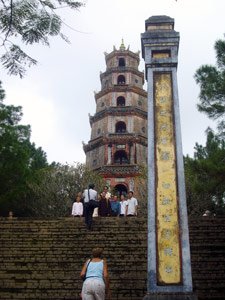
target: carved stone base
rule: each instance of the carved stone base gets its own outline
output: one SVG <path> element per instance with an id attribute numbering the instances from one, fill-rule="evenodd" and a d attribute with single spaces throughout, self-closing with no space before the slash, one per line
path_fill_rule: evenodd
<path id="1" fill-rule="evenodd" d="M 150 293 L 143 298 L 143 300 L 198 300 L 197 295 L 196 295 L 192 293 L 164 293 L 166 294 L 159 293 L 155 294 L 157 293 L 152 294 Z"/>

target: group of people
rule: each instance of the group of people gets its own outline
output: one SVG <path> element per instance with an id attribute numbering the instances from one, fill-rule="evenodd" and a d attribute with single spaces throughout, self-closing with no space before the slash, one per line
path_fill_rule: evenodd
<path id="1" fill-rule="evenodd" d="M 136 216 L 137 214 L 138 200 L 133 196 L 133 191 L 129 191 L 127 199 L 123 193 L 120 197 L 117 195 L 113 195 L 108 191 L 108 187 L 106 185 L 102 192 L 98 195 L 97 191 L 94 188 L 94 184 L 89 184 L 88 188 L 84 190 L 83 194 L 81 193 L 78 194 L 72 208 L 72 216 L 77 217 L 85 216 L 85 221 L 87 228 L 91 230 L 92 224 L 92 217 L 101 216 L 99 217 L 117 216 L 124 217 L 128 216 L 129 217 Z M 93 208 L 90 204 L 90 200 L 97 201 L 98 208 Z"/>

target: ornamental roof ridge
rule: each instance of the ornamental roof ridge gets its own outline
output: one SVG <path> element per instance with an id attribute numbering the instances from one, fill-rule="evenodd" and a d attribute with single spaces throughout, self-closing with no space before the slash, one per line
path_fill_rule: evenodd
<path id="1" fill-rule="evenodd" d="M 113 51 L 109 53 L 105 51 L 104 53 L 106 62 L 107 60 L 115 55 L 128 55 L 132 56 L 138 60 L 140 60 L 140 50 L 139 50 L 135 52 L 134 52 L 130 50 L 130 46 L 129 44 L 127 48 L 126 48 L 123 42 L 122 41 L 120 48 L 118 49 L 117 50 L 115 46 L 113 46 Z"/>

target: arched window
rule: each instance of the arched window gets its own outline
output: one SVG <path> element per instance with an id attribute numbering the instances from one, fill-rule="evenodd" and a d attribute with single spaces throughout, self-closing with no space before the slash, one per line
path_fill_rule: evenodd
<path id="1" fill-rule="evenodd" d="M 126 123 L 121 121 L 120 121 L 116 123 L 115 133 L 116 132 L 117 133 L 125 133 L 126 131 Z"/>
<path id="2" fill-rule="evenodd" d="M 113 188 L 115 189 L 115 193 L 119 195 L 119 196 L 123 195 L 127 195 L 128 190 L 126 186 L 123 184 L 118 184 Z"/>
<path id="3" fill-rule="evenodd" d="M 121 67 L 125 66 L 125 59 L 123 58 L 119 58 L 119 67 Z"/>
<path id="4" fill-rule="evenodd" d="M 117 99 L 117 106 L 125 106 L 125 98 L 123 96 L 119 96 Z"/>
<path id="5" fill-rule="evenodd" d="M 128 159 L 127 154 L 124 150 L 119 150 L 115 152 L 114 157 L 114 164 L 127 164 L 129 163 Z"/>
<path id="6" fill-rule="evenodd" d="M 117 79 L 117 83 L 118 85 L 123 84 L 125 84 L 125 76 L 123 75 L 119 75 Z"/>

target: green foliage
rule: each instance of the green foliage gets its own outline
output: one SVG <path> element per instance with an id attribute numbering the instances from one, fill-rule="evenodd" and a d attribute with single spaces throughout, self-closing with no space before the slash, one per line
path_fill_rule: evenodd
<path id="1" fill-rule="evenodd" d="M 44 45 L 49 45 L 49 38 L 55 36 L 59 36 L 63 39 L 68 42 L 67 37 L 62 32 L 62 28 L 63 20 L 58 12 L 60 8 L 78 9 L 84 5 L 80 2 L 69 0 L 13 0 L 15 1 L 7 0 L 2 0 L 0 3 L 0 36 L 2 41 L 1 48 L 3 53 L 0 57 L 0 59 L 3 65 L 8 71 L 9 75 L 18 75 L 22 78 L 26 71 L 26 66 L 30 67 L 38 62 L 37 61 L 24 52 L 18 44 L 19 43 L 28 44 L 41 43 Z"/>
<path id="2" fill-rule="evenodd" d="M 220 138 L 210 129 L 208 129 L 206 146 L 204 148 L 202 145 L 196 144 L 194 158 L 187 156 L 185 158 L 185 168 L 187 196 L 188 210 L 190 215 L 193 214 L 202 215 L 206 209 L 218 215 L 225 213 L 225 162 L 225 142 Z"/>
<path id="3" fill-rule="evenodd" d="M 87 168 L 84 164 L 77 163 L 73 166 L 65 165 L 58 165 L 40 170 L 37 174 L 35 181 L 30 182 L 29 186 L 31 193 L 30 201 L 28 205 L 30 215 L 36 217 L 58 217 L 69 216 L 71 213 L 71 208 L 76 195 L 87 187 L 89 183 L 94 183 L 97 191 L 102 191 L 104 184 L 102 177 Z"/>
<path id="4" fill-rule="evenodd" d="M 203 65 L 195 72 L 195 80 L 200 87 L 199 102 L 197 106 L 199 111 L 204 113 L 210 118 L 217 121 L 218 134 L 217 135 L 210 129 L 208 129 L 207 136 L 207 141 L 205 147 L 196 143 L 194 158 L 186 157 L 185 162 L 187 196 L 189 213 L 198 214 L 202 214 L 205 210 L 209 210 L 217 214 L 225 214 L 225 207 L 224 203 L 225 197 L 225 143 L 224 139 L 225 135 L 225 123 L 224 119 L 225 113 L 225 40 L 217 40 L 214 47 L 216 52 L 216 65 Z"/>
<path id="5" fill-rule="evenodd" d="M 225 125 L 224 121 L 225 111 L 225 40 L 218 40 L 215 44 L 216 57 L 217 61 L 216 66 L 206 65 L 201 66 L 195 73 L 195 81 L 199 84 L 200 88 L 200 93 L 199 98 L 200 102 L 197 106 L 199 111 L 204 112 L 210 119 L 218 120 L 218 127 L 219 131 L 222 135 L 225 134 Z"/>
<path id="6" fill-rule="evenodd" d="M 33 175 L 33 171 L 47 166 L 47 162 L 46 155 L 40 147 L 36 149 L 35 144 L 30 142 L 30 126 L 20 125 L 19 123 L 22 117 L 22 111 L 21 107 L 17 107 L 10 105 L 5 105 L 3 102 L 4 96 L 4 92 L 1 87 L 1 82 L 0 85 L 0 187 L 1 185 L 0 194 L 0 209 L 1 215 L 7 214 L 10 209 L 17 213 L 21 213 L 22 209 L 21 201 L 25 198 L 25 192 L 27 188 L 27 182 Z"/>

